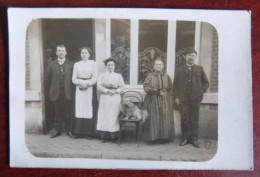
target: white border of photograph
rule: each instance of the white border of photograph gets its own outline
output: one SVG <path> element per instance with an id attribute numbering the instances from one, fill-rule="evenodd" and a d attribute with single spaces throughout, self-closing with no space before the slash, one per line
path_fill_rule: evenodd
<path id="1" fill-rule="evenodd" d="M 15 167 L 36 167 L 59 168 L 128 169 L 217 169 L 253 170 L 253 122 L 252 99 L 251 46 L 251 15 L 250 11 L 199 10 L 171 9 L 137 9 L 115 8 L 8 8 L 9 44 L 9 93 L 10 115 L 10 166 Z M 39 18 L 115 18 L 164 20 L 182 20 L 208 22 L 217 29 L 219 40 L 219 81 L 218 104 L 218 150 L 215 156 L 211 160 L 203 162 L 152 161 L 132 160 L 116 160 L 65 158 L 41 158 L 33 156 L 28 150 L 25 143 L 25 88 L 25 56 L 25 48 L 26 30 L 29 24 L 32 20 Z"/>

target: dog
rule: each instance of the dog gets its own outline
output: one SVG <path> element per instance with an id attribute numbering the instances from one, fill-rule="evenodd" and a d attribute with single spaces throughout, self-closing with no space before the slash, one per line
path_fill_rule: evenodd
<path id="1" fill-rule="evenodd" d="M 122 98 L 121 102 L 120 111 L 122 115 L 123 119 L 141 120 L 142 120 L 144 123 L 147 118 L 148 120 L 148 114 L 147 110 L 143 109 L 139 109 L 135 104 L 131 102 L 130 98 Z"/>

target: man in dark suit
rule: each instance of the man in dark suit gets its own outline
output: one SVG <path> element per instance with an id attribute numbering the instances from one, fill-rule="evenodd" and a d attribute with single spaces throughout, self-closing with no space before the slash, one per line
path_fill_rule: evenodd
<path id="1" fill-rule="evenodd" d="M 176 104 L 180 106 L 181 120 L 181 126 L 183 139 L 179 146 L 185 146 L 190 140 L 194 147 L 199 148 L 200 146 L 198 142 L 198 125 L 199 115 L 200 103 L 203 98 L 203 93 L 209 88 L 209 83 L 206 75 L 202 67 L 194 64 L 194 60 L 197 58 L 197 53 L 194 48 L 187 48 L 184 53 L 184 57 L 187 63 L 182 66 L 177 68 L 174 79 L 173 86 L 173 90 Z"/>
<path id="2" fill-rule="evenodd" d="M 66 125 L 66 130 L 68 135 L 70 136 L 70 124 L 71 114 L 72 84 L 72 79 L 73 63 L 65 58 L 66 54 L 67 54 L 66 49 L 64 45 L 59 45 L 56 49 L 56 54 L 58 58 L 55 60 L 50 62 L 47 67 L 45 80 L 46 78 L 46 88 L 48 89 L 49 93 L 49 97 L 52 102 L 53 102 L 55 115 L 54 126 L 54 130 L 51 136 L 49 137 L 53 138 L 61 134 L 61 127 L 63 119 L 65 119 Z"/>

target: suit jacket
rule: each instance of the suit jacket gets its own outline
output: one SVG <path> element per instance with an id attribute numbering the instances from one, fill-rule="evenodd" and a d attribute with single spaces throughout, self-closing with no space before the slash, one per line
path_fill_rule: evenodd
<path id="1" fill-rule="evenodd" d="M 173 90 L 175 98 L 179 98 L 180 102 L 184 102 L 188 100 L 188 99 L 193 101 L 200 102 L 202 101 L 203 97 L 203 93 L 208 89 L 209 85 L 209 83 L 206 75 L 202 67 L 197 65 L 194 65 L 193 69 L 192 80 L 191 79 L 192 85 L 192 89 L 190 94 L 190 98 L 188 98 L 188 85 L 187 85 L 189 78 L 189 73 L 188 75 L 189 70 L 187 65 L 186 64 L 183 66 L 178 68 L 176 71 L 173 84 Z"/>
<path id="2" fill-rule="evenodd" d="M 58 59 L 57 59 L 53 61 L 52 61 L 48 64 L 46 72 L 45 81 L 47 89 L 49 92 L 49 97 L 51 101 L 56 101 L 59 97 L 59 73 L 60 67 L 58 61 Z M 65 95 L 68 100 L 71 100 L 72 96 L 72 79 L 73 63 L 70 61 L 66 59 L 64 63 L 64 79 Z"/>

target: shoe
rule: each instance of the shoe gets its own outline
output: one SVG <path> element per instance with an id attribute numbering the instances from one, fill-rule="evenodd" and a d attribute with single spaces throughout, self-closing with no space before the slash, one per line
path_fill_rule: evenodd
<path id="1" fill-rule="evenodd" d="M 103 139 L 102 142 L 102 143 L 106 143 L 107 141 L 107 139 Z"/>
<path id="2" fill-rule="evenodd" d="M 193 142 L 193 146 L 197 148 L 200 148 L 200 146 L 197 140 L 194 140 Z"/>
<path id="3" fill-rule="evenodd" d="M 86 139 L 91 140 L 93 140 L 93 138 L 89 136 L 86 136 Z"/>
<path id="4" fill-rule="evenodd" d="M 118 139 L 116 138 L 114 138 L 110 140 L 112 143 L 118 143 Z"/>
<path id="5" fill-rule="evenodd" d="M 68 131 L 67 134 L 70 138 L 74 139 L 78 138 L 74 135 L 73 135 L 71 131 Z"/>
<path id="6" fill-rule="evenodd" d="M 53 130 L 55 131 L 51 134 L 50 138 L 54 138 L 60 135 L 60 131 L 59 133 L 57 130 Z"/>
<path id="7" fill-rule="evenodd" d="M 183 146 L 187 144 L 188 142 L 187 138 L 186 140 L 185 138 L 179 145 L 179 146 Z"/>
<path id="8" fill-rule="evenodd" d="M 158 143 L 163 144 L 165 144 L 169 142 L 167 139 L 160 139 L 159 138 Z"/>

